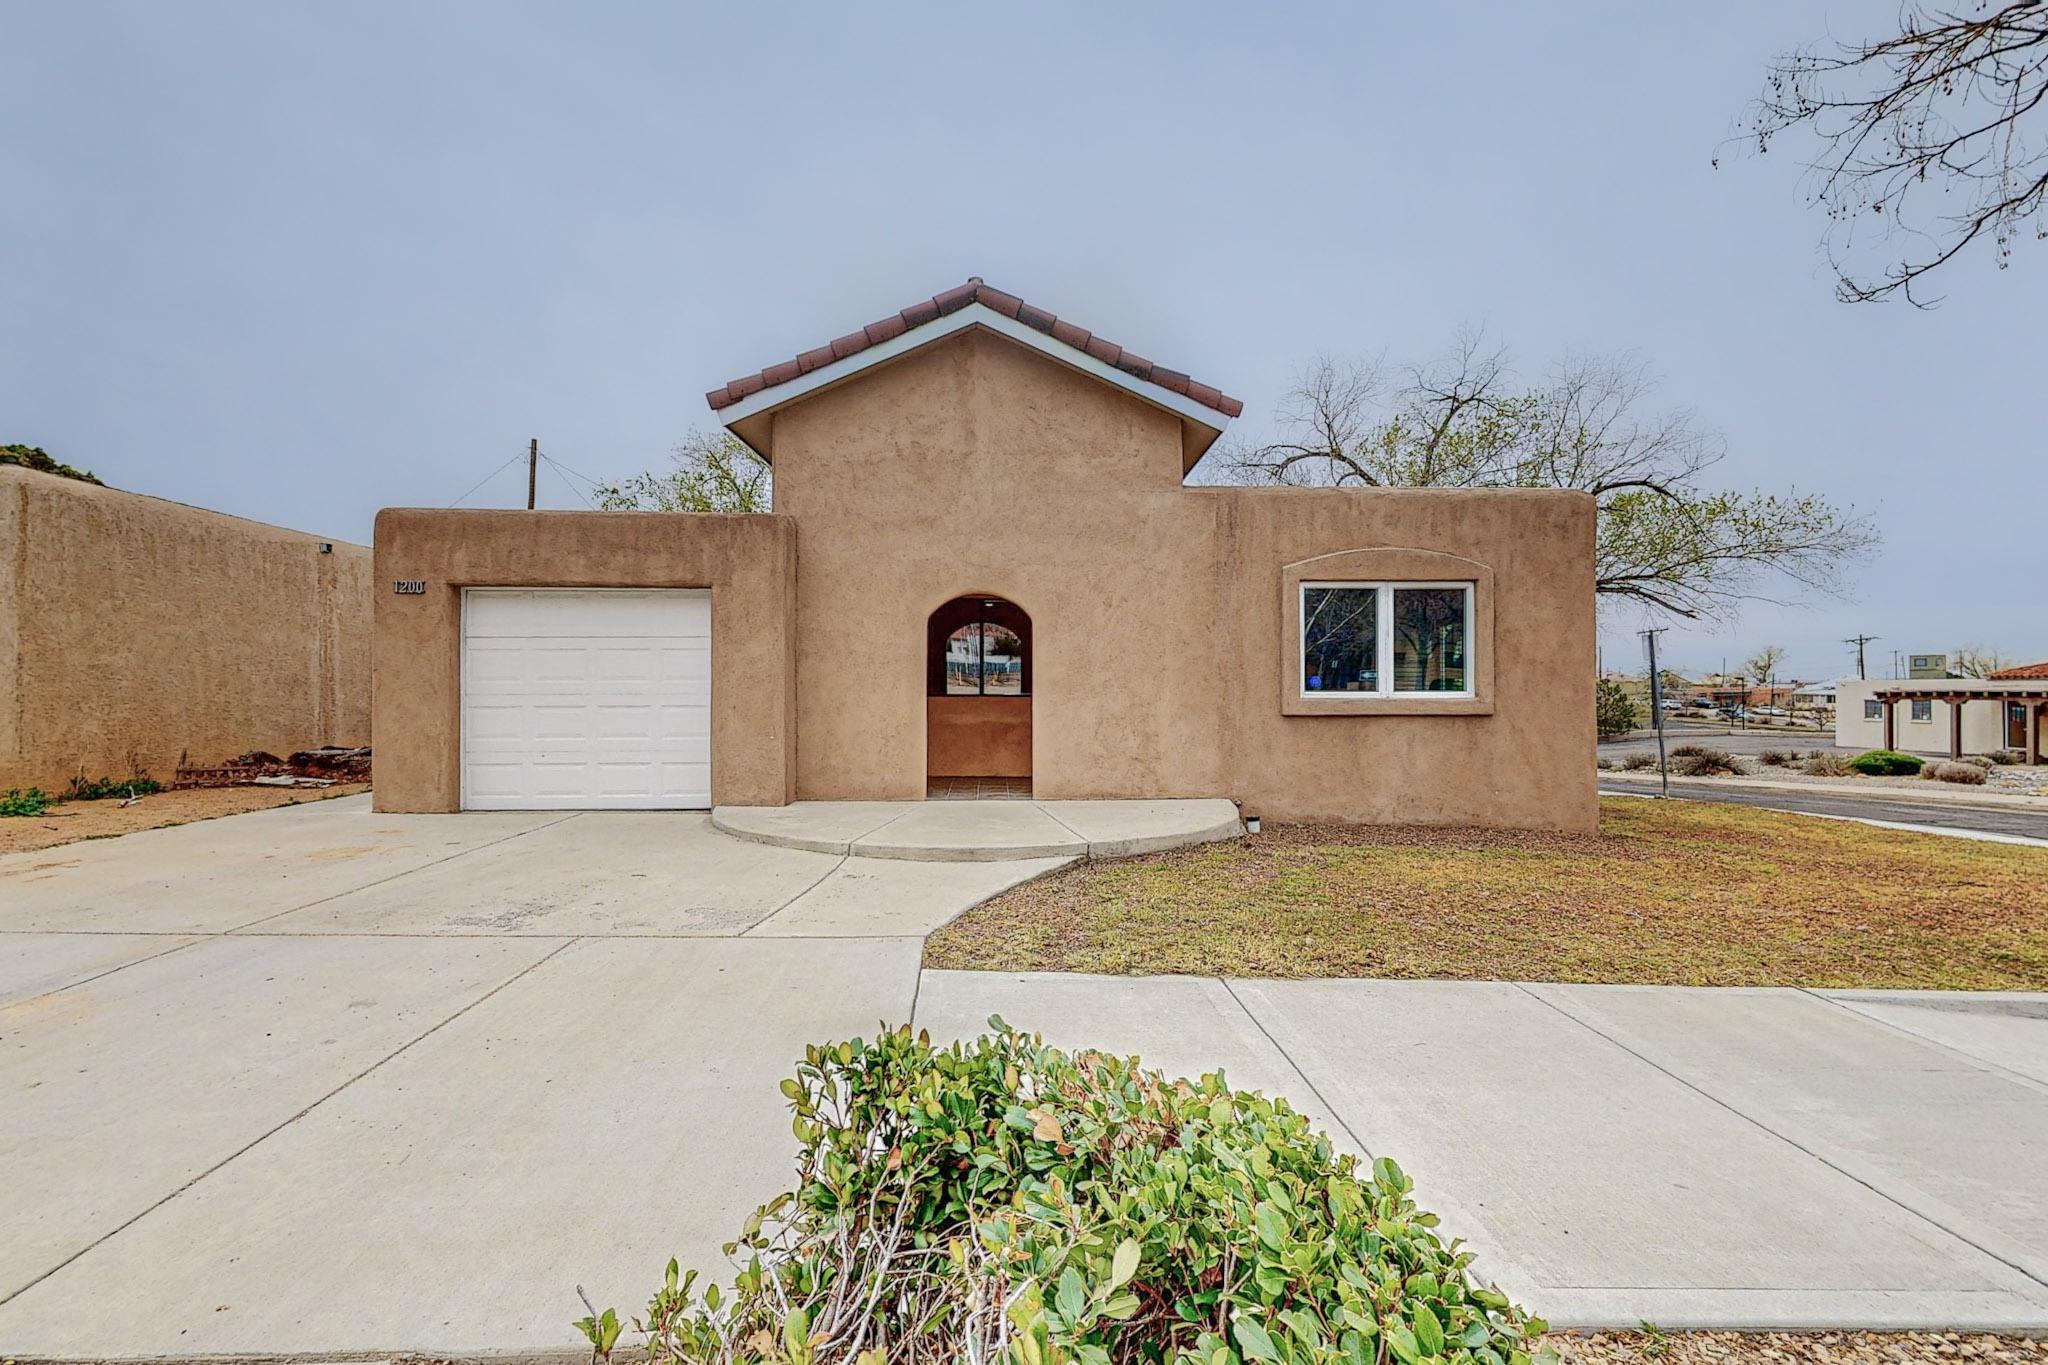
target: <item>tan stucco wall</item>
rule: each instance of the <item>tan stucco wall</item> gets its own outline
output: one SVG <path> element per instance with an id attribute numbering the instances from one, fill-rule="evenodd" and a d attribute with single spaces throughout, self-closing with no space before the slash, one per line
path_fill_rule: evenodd
<path id="1" fill-rule="evenodd" d="M 712 593 L 712 785 L 719 804 L 782 804 L 793 797 L 795 759 L 793 622 L 796 544 L 793 524 L 781 517 L 385 509 L 376 521 L 374 717 L 380 739 L 373 802 L 379 811 L 450 812 L 460 807 L 460 599 L 464 587 L 707 587 Z M 398 596 L 392 590 L 393 580 L 423 580 L 424 594 Z"/>
<path id="2" fill-rule="evenodd" d="M 920 798 L 925 780 L 924 619 L 956 594 L 999 594 L 1029 612 L 1034 628 L 1033 782 L 1040 797 L 1236 796 L 1265 818 L 1470 823 L 1568 829 L 1593 828 L 1594 506 L 1584 494 L 1530 491 L 1319 491 L 1182 488 L 1178 420 L 1008 342 L 969 332 L 774 415 L 775 507 L 797 523 L 797 795 L 807 799 Z M 1285 566 L 1327 555 L 1393 546 L 1474 559 L 1493 575 L 1489 714 L 1394 714 L 1419 702 L 1344 716 L 1282 715 L 1279 645 Z"/>
<path id="3" fill-rule="evenodd" d="M 776 516 L 386 511 L 377 523 L 375 711 L 380 809 L 451 810 L 459 803 L 459 587 L 470 586 L 709 586 L 713 589 L 714 799 L 736 805 L 807 799 L 922 799 L 927 783 L 927 618 L 957 595 L 999 595 L 1022 607 L 1032 622 L 1031 773 L 1043 798 L 1233 796 L 1262 817 L 1594 829 L 1594 502 L 1583 494 L 1533 491 L 1332 491 L 1183 488 L 1179 419 L 1007 341 L 970 331 L 773 414 Z M 1412 698 L 1338 715 L 1288 704 L 1286 585 L 1327 555 L 1329 564 L 1446 576 L 1451 557 L 1482 587 L 1473 643 L 1480 696 L 1435 709 Z M 426 580 L 425 596 L 391 596 L 396 578 Z"/>
<path id="4" fill-rule="evenodd" d="M 140 495 L 6 466 L 0 469 L 0 787 L 35 785 L 58 790 L 74 775 L 125 777 L 133 761 L 167 782 L 182 752 L 205 764 L 256 748 L 281 753 L 325 743 L 355 745 L 370 743 L 370 550 L 337 541 L 331 554 L 319 554 L 320 537 Z"/>

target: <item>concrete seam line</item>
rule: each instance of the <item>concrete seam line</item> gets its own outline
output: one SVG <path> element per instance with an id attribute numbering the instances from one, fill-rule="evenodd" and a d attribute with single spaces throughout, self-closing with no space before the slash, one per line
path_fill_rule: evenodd
<path id="1" fill-rule="evenodd" d="M 917 1013 L 921 999 L 922 982 L 925 971 L 923 964 L 923 942 L 920 938 L 917 964 L 914 972 L 913 993 L 907 1024 L 914 1036 L 918 1033 Z"/>
<path id="2" fill-rule="evenodd" d="M 905 802 L 905 809 L 889 816 L 877 825 L 861 834 L 848 839 L 848 852 L 850 855 L 853 844 L 870 837 L 905 818 L 915 809 L 925 803 L 919 802 Z"/>
<path id="3" fill-rule="evenodd" d="M 1843 1167 L 1830 1157 L 1753 1116 L 1542 995 L 1520 982 L 1511 983 L 1526 995 L 1718 1107 L 1811 1158 L 1850 1181 L 1874 1193 L 1883 1200 L 2014 1271 L 2029 1282 L 2048 1285 L 2045 1281 L 2014 1261 L 1940 1221 L 1861 1176 Z"/>
<path id="4" fill-rule="evenodd" d="M 1822 1003 L 1844 1011 L 1862 1022 L 1879 1026 L 1951 1055 L 1971 1066 L 1999 1076 L 2041 1093 L 2048 1093 L 2048 1085 L 2035 1078 L 1964 1051 L 1952 1045 L 1894 1022 L 1868 1013 L 1856 1007 L 1859 1002 L 1837 999 L 1813 988 L 1795 987 L 1797 991 Z"/>
<path id="5" fill-rule="evenodd" d="M 812 891 L 844 866 L 850 854 L 840 854 L 836 862 L 816 879 L 732 937 L 743 938 L 765 925 Z"/>
<path id="6" fill-rule="evenodd" d="M 1061 818 L 1046 808 L 1044 804 L 1034 800 L 1030 804 L 1041 813 L 1065 830 L 1082 844 L 1084 858 L 1094 859 L 1094 847 L 1093 843 Z"/>
<path id="7" fill-rule="evenodd" d="M 582 940 L 580 936 L 570 938 L 465 1005 L 347 1079 L 199 1173 L 19 1287 L 0 1296 L 1 1306 L 69 1266 L 277 1133 L 297 1122 L 322 1104 L 483 1003 Z"/>
<path id="8" fill-rule="evenodd" d="M 1272 1045 L 1336 1125 L 1354 1142 L 1370 1163 L 1374 1159 L 1372 1151 L 1344 1119 L 1339 1111 L 1323 1096 L 1304 1070 L 1292 1057 L 1288 1051 L 1238 995 L 1228 978 L 1215 978 L 1244 1015 Z"/>
<path id="9" fill-rule="evenodd" d="M 11 1003 L 20 1004 L 53 996 L 99 980 L 131 967 L 140 965 L 194 946 L 212 936 L 195 936 L 184 942 L 117 965 L 56 988 L 25 997 Z"/>
<path id="10" fill-rule="evenodd" d="M 548 829 L 577 818 L 586 812 L 573 812 L 558 819 L 517 831 L 411 868 L 403 870 L 350 889 L 271 913 L 214 933 L 218 936 L 234 934 L 262 923 L 388 883 L 527 835 Z"/>

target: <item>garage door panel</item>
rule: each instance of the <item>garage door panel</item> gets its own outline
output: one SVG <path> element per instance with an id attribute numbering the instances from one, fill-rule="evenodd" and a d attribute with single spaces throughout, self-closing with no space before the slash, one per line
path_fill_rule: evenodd
<path id="1" fill-rule="evenodd" d="M 466 595 L 463 682 L 464 805 L 493 808 L 693 808 L 710 804 L 710 595 L 702 590 L 537 590 L 474 590 Z"/>

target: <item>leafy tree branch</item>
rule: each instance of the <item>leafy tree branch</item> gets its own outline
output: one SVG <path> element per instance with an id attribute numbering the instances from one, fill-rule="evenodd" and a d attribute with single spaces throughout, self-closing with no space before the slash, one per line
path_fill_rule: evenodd
<path id="1" fill-rule="evenodd" d="M 617 485 L 599 485 L 596 500 L 601 511 L 634 510 L 699 513 L 765 513 L 772 509 L 771 471 L 755 452 L 729 433 L 691 430 L 671 453 L 672 469 L 642 472 Z"/>

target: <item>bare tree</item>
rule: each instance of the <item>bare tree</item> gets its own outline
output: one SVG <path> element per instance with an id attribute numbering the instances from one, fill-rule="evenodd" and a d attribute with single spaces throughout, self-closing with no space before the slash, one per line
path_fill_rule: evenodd
<path id="1" fill-rule="evenodd" d="M 1845 301 L 1871 301 L 1897 294 L 1920 306 L 1929 303 L 1914 292 L 1924 277 L 1988 234 L 1999 269 L 2008 265 L 2013 243 L 2048 200 L 2048 131 L 2042 110 L 2048 99 L 2048 4 L 2041 0 L 1979 0 L 1954 11 L 1914 2 L 1900 6 L 1900 33 L 1868 41 L 1831 43 L 1826 51 L 1809 46 L 1782 56 L 1770 68 L 1765 90 L 1741 124 L 1760 152 L 1792 128 L 1808 128 L 1823 144 L 1810 169 L 1811 195 L 1830 219 L 1825 245 L 1838 277 L 1837 294 Z M 1851 265 L 1858 235 L 1875 231 L 1883 242 L 1908 239 L 1907 253 L 1867 271 Z"/>
<path id="2" fill-rule="evenodd" d="M 1599 502 L 1596 578 L 1602 595 L 1687 619 L 1724 615 L 1745 597 L 1778 601 L 1765 590 L 1779 580 L 1813 591 L 1836 592 L 1842 565 L 1865 554 L 1878 539 L 1869 522 L 1814 495 L 1712 491 L 1703 477 L 1727 453 L 1723 436 L 1688 409 L 1652 410 L 1653 376 L 1639 356 L 1570 356 L 1533 387 L 1518 384 L 1505 353 L 1467 330 L 1440 359 L 1394 372 L 1380 362 L 1343 362 L 1322 356 L 1303 370 L 1282 404 L 1273 440 L 1236 441 L 1219 451 L 1219 465 L 1239 482 L 1336 487 L 1566 488 L 1588 492 Z"/>
<path id="3" fill-rule="evenodd" d="M 1748 675 L 1767 689 L 1768 704 L 1776 705 L 1776 692 L 1774 681 L 1786 655 L 1785 647 L 1775 644 L 1767 644 L 1758 648 L 1745 662 L 1744 667 Z"/>
<path id="4" fill-rule="evenodd" d="M 1960 645 L 1951 650 L 1949 656 L 1949 668 L 1960 677 L 1979 678 L 2016 666 L 2016 661 L 1998 650 L 1978 645 Z"/>

